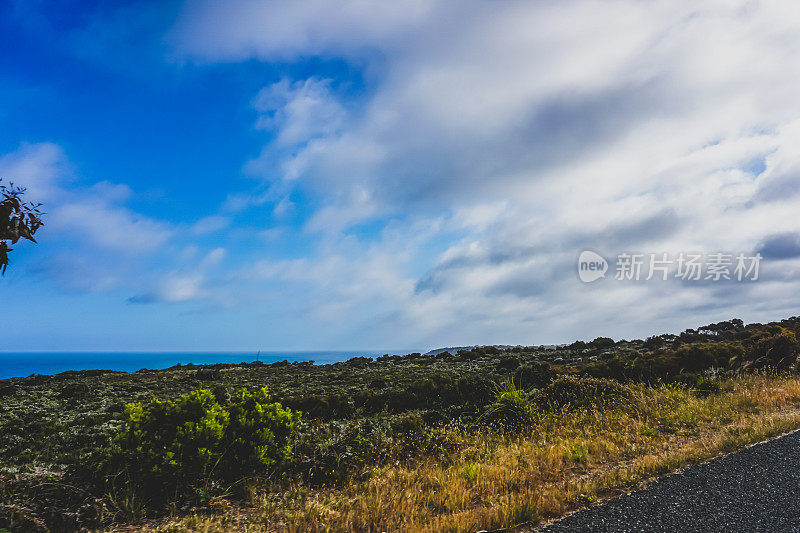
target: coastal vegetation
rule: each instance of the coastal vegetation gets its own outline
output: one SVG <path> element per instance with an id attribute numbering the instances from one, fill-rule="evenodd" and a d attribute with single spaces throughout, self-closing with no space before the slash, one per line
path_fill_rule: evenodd
<path id="1" fill-rule="evenodd" d="M 336 530 L 392 531 L 411 530 L 464 531 L 529 526 L 618 493 L 654 476 L 800 427 L 799 317 L 749 326 L 736 319 L 686 331 L 631 341 L 602 338 L 555 347 L 479 347 L 452 354 L 358 357 L 328 366 L 305 363 L 190 365 L 128 373 L 100 370 L 11 378 L 0 383 L 0 527 L 13 531 L 115 530 L 129 527 L 157 531 L 321 531 Z"/>

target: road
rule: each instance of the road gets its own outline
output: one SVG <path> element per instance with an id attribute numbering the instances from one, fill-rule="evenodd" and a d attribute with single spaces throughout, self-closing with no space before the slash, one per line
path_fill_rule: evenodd
<path id="1" fill-rule="evenodd" d="M 658 480 L 637 491 L 577 512 L 538 530 L 545 532 L 765 532 L 800 531 L 800 431 L 755 445 L 742 451 L 712 460 Z"/>

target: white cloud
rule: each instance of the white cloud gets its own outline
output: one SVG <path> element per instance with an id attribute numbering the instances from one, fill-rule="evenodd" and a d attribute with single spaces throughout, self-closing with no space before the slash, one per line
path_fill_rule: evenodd
<path id="1" fill-rule="evenodd" d="M 67 182 L 71 177 L 71 168 L 62 150 L 58 145 L 52 143 L 26 144 L 15 151 L 4 155 L 0 159 L 0 176 L 7 182 L 14 182 L 26 188 L 28 197 L 39 202 L 47 202 L 58 198 L 60 191 L 59 183 Z"/>
<path id="2" fill-rule="evenodd" d="M 278 136 L 275 142 L 280 145 L 290 145 L 307 142 L 314 138 L 335 134 L 342 122 L 345 114 L 343 109 L 331 96 L 329 87 L 331 80 L 321 80 L 314 78 L 292 83 L 285 78 L 279 82 L 262 89 L 254 100 L 253 105 L 260 114 L 256 124 L 257 128 L 278 130 Z"/>
<path id="3" fill-rule="evenodd" d="M 386 42 L 402 40 L 407 30 L 424 20 L 431 9 L 431 3 L 415 0 L 401 4 L 359 0 L 334 4 L 321 0 L 314 0 L 301 3 L 288 0 L 266 3 L 255 0 L 246 0 L 221 4 L 212 0 L 186 4 L 179 22 L 169 36 L 177 49 L 177 54 L 191 57 L 200 61 L 212 61 L 220 59 L 247 59 L 253 56 L 268 60 L 292 59 L 300 55 L 356 53 Z"/>
<path id="4" fill-rule="evenodd" d="M 193 224 L 191 230 L 195 235 L 205 235 L 218 232 L 229 227 L 231 223 L 230 218 L 218 215 L 213 215 L 202 218 Z"/>
<path id="5" fill-rule="evenodd" d="M 790 296 L 798 288 L 789 263 L 770 266 L 782 281 L 723 288 L 658 284 L 583 286 L 573 273 L 576 254 L 587 246 L 612 255 L 628 249 L 650 252 L 754 250 L 770 236 L 799 233 L 800 181 L 796 146 L 800 129 L 800 63 L 800 13 L 792 1 L 575 1 L 552 3 L 532 2 L 318 3 L 202 2 L 186 9 L 171 35 L 179 57 L 198 62 L 259 60 L 292 62 L 315 56 L 345 60 L 363 72 L 365 90 L 355 99 L 334 83 L 316 78 L 285 80 L 266 88 L 255 98 L 259 126 L 273 130 L 276 137 L 248 167 L 268 181 L 268 201 L 277 202 L 297 188 L 321 203 L 306 228 L 326 235 L 316 254 L 297 263 L 270 263 L 269 274 L 292 283 L 304 278 L 331 299 L 313 299 L 314 309 L 351 309 L 374 297 L 374 313 L 393 318 L 393 324 L 372 330 L 391 337 L 391 328 L 401 325 L 417 339 L 445 342 L 518 342 L 566 340 L 575 331 L 639 334 L 742 314 L 745 319 L 773 318 L 800 303 Z M 354 224 L 387 219 L 414 225 L 433 218 L 444 220 L 425 243 L 401 247 L 381 241 L 356 246 L 344 236 Z M 387 258 L 401 249 L 411 257 L 398 267 Z M 363 272 L 363 262 L 382 275 Z"/>
<path id="6" fill-rule="evenodd" d="M 194 254 L 189 255 L 187 259 L 181 267 L 166 273 L 160 274 L 150 285 L 149 290 L 130 299 L 134 303 L 180 303 L 196 301 L 209 301 L 224 305 L 232 305 L 232 300 L 230 294 L 215 283 L 217 279 L 211 275 L 218 265 L 223 261 L 227 254 L 224 248 L 219 247 L 209 251 L 197 261 L 193 261 Z"/>
<path id="7" fill-rule="evenodd" d="M 49 143 L 24 145 L 19 149 L 0 158 L 0 176 L 8 176 L 9 181 L 15 181 L 27 188 L 26 197 L 29 201 L 42 202 L 46 211 L 45 226 L 39 231 L 46 238 L 68 239 L 75 242 L 105 249 L 134 254 L 162 246 L 170 237 L 172 230 L 167 224 L 138 214 L 126 208 L 123 204 L 132 194 L 128 186 L 101 182 L 89 188 L 78 188 L 71 185 L 71 165 L 60 147 Z"/>
<path id="8" fill-rule="evenodd" d="M 63 205 L 52 207 L 47 218 L 49 231 L 56 235 L 68 235 L 72 238 L 84 239 L 97 247 L 130 254 L 135 254 L 160 248 L 169 238 L 172 231 L 167 224 L 147 218 L 109 201 L 103 195 L 98 197 L 78 198 Z"/>
<path id="9" fill-rule="evenodd" d="M 26 200 L 43 203 L 45 225 L 37 232 L 38 246 L 20 243 L 11 255 L 12 269 L 21 268 L 70 292 L 117 292 L 124 299 L 134 294 L 133 301 L 150 302 L 158 301 L 181 302 L 208 300 L 227 303 L 230 297 L 222 291 L 210 288 L 209 274 L 225 259 L 226 251 L 221 247 L 204 252 L 186 240 L 224 229 L 231 222 L 226 217 L 216 216 L 207 217 L 181 229 L 172 223 L 145 216 L 125 206 L 135 193 L 126 185 L 100 182 L 88 187 L 76 186 L 72 178 L 71 166 L 62 149 L 54 144 L 43 143 L 26 145 L 0 158 L 0 176 L 27 187 Z M 176 248 L 178 239 L 184 242 L 182 249 Z"/>

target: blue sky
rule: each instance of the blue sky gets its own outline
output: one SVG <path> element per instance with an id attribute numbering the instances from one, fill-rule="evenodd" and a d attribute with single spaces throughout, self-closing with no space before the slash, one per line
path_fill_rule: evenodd
<path id="1" fill-rule="evenodd" d="M 30 199 L 44 202 L 48 215 L 37 246 L 18 242 L 1 285 L 0 350 L 159 350 L 414 349 L 473 343 L 551 343 L 598 336 L 639 337 L 730 318 L 761 321 L 797 314 L 800 241 L 799 203 L 800 77 L 800 21 L 790 1 L 639 2 L 342 2 L 51 2 L 27 0 L 2 3 L 0 15 L 0 177 L 28 186 Z M 584 248 L 604 253 L 764 252 L 762 277 L 753 283 L 627 283 L 606 279 L 588 286 L 577 281 L 574 261 Z"/>

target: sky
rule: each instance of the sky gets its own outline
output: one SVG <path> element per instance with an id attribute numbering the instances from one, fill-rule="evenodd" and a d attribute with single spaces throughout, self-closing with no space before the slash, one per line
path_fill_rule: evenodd
<path id="1" fill-rule="evenodd" d="M 597 337 L 640 338 L 737 317 L 762 322 L 800 314 L 800 12 L 791 0 L 485 2 L 257 1 L 136 2 L 11 0 L 0 3 L 0 177 L 27 187 L 27 199 L 44 203 L 46 225 L 37 232 L 38 244 L 18 242 L 0 284 L 0 351 L 165 350 L 425 350 L 441 346 L 481 344 L 550 344 Z M 683 252 L 762 255 L 758 280 L 614 280 L 614 260 L 621 252 L 677 256 Z M 577 277 L 577 258 L 586 249 L 611 262 L 607 276 L 587 284 Z"/>

